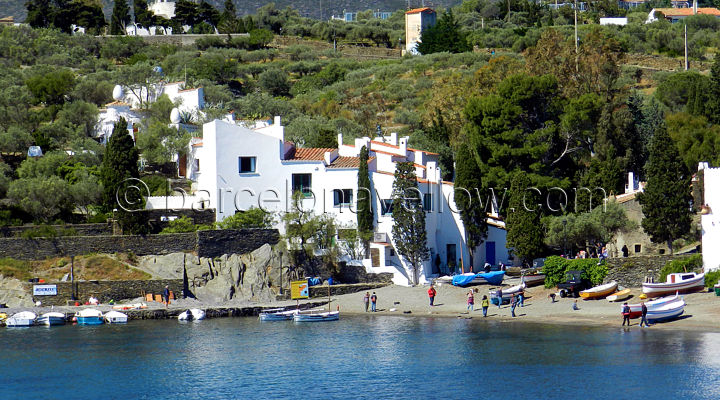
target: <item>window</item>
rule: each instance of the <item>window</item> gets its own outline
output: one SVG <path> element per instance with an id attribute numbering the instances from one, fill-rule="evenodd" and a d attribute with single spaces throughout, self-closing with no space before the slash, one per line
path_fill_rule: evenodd
<path id="1" fill-rule="evenodd" d="M 426 211 L 431 211 L 432 209 L 432 197 L 431 193 L 427 193 L 423 194 L 423 210 Z"/>
<path id="2" fill-rule="evenodd" d="M 256 157 L 240 157 L 238 158 L 239 166 L 239 173 L 254 173 L 256 170 Z"/>
<path id="3" fill-rule="evenodd" d="M 311 193 L 311 174 L 292 174 L 292 192 L 294 193 L 298 191 L 302 192 L 305 197 L 309 197 Z"/>
<path id="4" fill-rule="evenodd" d="M 333 203 L 335 207 L 349 206 L 352 202 L 352 189 L 333 189 Z"/>
<path id="5" fill-rule="evenodd" d="M 640 253 L 641 251 L 641 245 L 639 244 L 635 244 L 634 247 L 635 253 Z"/>
<path id="6" fill-rule="evenodd" d="M 391 199 L 382 199 L 381 202 L 381 215 L 392 215 L 392 210 L 393 200 Z"/>

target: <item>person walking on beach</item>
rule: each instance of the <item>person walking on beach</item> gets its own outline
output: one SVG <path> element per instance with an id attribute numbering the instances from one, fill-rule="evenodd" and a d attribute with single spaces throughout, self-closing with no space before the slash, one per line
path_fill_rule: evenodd
<path id="1" fill-rule="evenodd" d="M 490 303 L 488 298 L 487 295 L 483 295 L 482 301 L 481 304 L 483 312 L 483 316 L 486 317 L 487 317 L 487 311 L 489 307 L 489 303 Z"/>
<path id="2" fill-rule="evenodd" d="M 370 293 L 368 292 L 366 292 L 363 298 L 363 300 L 365 308 L 365 312 L 368 312 L 369 305 L 370 299 Z"/>
<path id="3" fill-rule="evenodd" d="M 622 309 L 623 321 L 622 326 L 625 326 L 626 321 L 629 327 L 630 325 L 630 308 L 627 302 L 626 301 L 623 305 Z"/>
<path id="4" fill-rule="evenodd" d="M 524 307 L 524 294 L 523 292 L 519 292 L 518 295 L 518 301 L 520 305 L 520 307 Z"/>
<path id="5" fill-rule="evenodd" d="M 641 304 L 641 318 L 640 327 L 643 327 L 643 322 L 645 325 L 645 327 L 649 327 L 649 325 L 647 319 L 647 308 L 644 301 Z"/>
<path id="6" fill-rule="evenodd" d="M 427 292 L 429 297 L 429 303 L 431 307 L 434 306 L 434 299 L 437 293 L 433 285 L 431 285 Z"/>
<path id="7" fill-rule="evenodd" d="M 372 312 L 376 312 L 376 310 L 377 296 L 375 292 L 373 292 L 371 298 L 370 296 L 371 306 L 371 310 Z"/>
<path id="8" fill-rule="evenodd" d="M 163 292 L 163 299 L 166 306 L 167 309 L 169 307 L 170 295 L 169 287 L 170 286 L 166 285 Z"/>
<path id="9" fill-rule="evenodd" d="M 510 302 L 511 308 L 511 313 L 512 317 L 516 317 L 515 313 L 515 309 L 518 303 L 517 298 L 514 293 L 513 295 L 512 293 Z"/>
<path id="10" fill-rule="evenodd" d="M 500 310 L 502 303 L 502 290 L 503 289 L 499 288 L 496 293 L 497 299 L 498 297 L 498 307 Z"/>
<path id="11" fill-rule="evenodd" d="M 472 290 L 470 290 L 467 295 L 467 310 L 470 311 L 474 311 L 474 295 Z"/>

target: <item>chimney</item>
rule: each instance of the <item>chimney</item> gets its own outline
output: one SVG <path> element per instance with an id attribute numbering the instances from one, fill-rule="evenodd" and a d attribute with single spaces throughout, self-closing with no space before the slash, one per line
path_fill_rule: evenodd
<path id="1" fill-rule="evenodd" d="M 693 15 L 697 15 L 698 6 L 697 5 L 697 0 L 693 0 Z"/>
<path id="2" fill-rule="evenodd" d="M 280 126 L 281 121 L 281 117 L 280 116 L 276 116 L 275 115 L 273 124 L 275 125 Z"/>
<path id="3" fill-rule="evenodd" d="M 632 172 L 628 172 L 628 184 L 627 182 L 625 193 L 628 194 L 633 192 L 635 188 L 634 187 L 634 173 Z"/>
<path id="4" fill-rule="evenodd" d="M 404 137 L 399 140 L 400 153 L 403 155 L 406 155 L 407 151 L 407 147 L 408 137 Z"/>
<path id="5" fill-rule="evenodd" d="M 397 133 L 395 132 L 391 132 L 390 137 L 390 144 L 398 146 L 397 137 Z"/>
<path id="6" fill-rule="evenodd" d="M 338 145 L 337 145 L 339 150 L 342 147 L 343 143 L 343 137 L 342 133 L 338 133 L 337 137 Z"/>

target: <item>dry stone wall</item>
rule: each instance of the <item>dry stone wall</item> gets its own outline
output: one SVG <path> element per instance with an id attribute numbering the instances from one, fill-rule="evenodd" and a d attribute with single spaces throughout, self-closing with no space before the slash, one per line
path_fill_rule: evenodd
<path id="1" fill-rule="evenodd" d="M 107 303 L 111 300 L 119 301 L 138 298 L 147 293 L 158 294 L 162 294 L 166 284 L 177 297 L 181 296 L 183 285 L 182 279 L 164 279 L 162 280 L 138 280 L 116 281 L 83 281 L 75 282 L 76 286 L 77 301 L 83 304 L 92 296 L 96 297 L 101 303 Z M 57 306 L 65 306 L 71 300 L 72 294 L 72 282 L 58 282 L 56 283 L 49 283 L 57 286 L 57 295 L 51 296 L 33 296 L 33 301 L 41 301 L 44 306 L 54 305 Z M 23 283 L 27 292 L 33 293 L 32 283 Z"/>
<path id="2" fill-rule="evenodd" d="M 644 281 L 646 277 L 653 277 L 656 281 L 659 277 L 659 272 L 666 263 L 675 259 L 688 257 L 687 256 L 665 255 L 660 256 L 643 256 L 619 258 L 610 258 L 607 260 L 608 268 L 608 274 L 604 281 L 609 282 L 616 279 L 620 286 L 629 287 L 640 287 Z"/>

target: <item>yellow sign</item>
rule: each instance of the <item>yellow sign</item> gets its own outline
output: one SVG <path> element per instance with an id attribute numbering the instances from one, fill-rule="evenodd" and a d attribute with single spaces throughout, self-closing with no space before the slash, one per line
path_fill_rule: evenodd
<path id="1" fill-rule="evenodd" d="M 291 299 L 309 299 L 309 285 L 307 279 L 302 281 L 291 281 Z"/>

